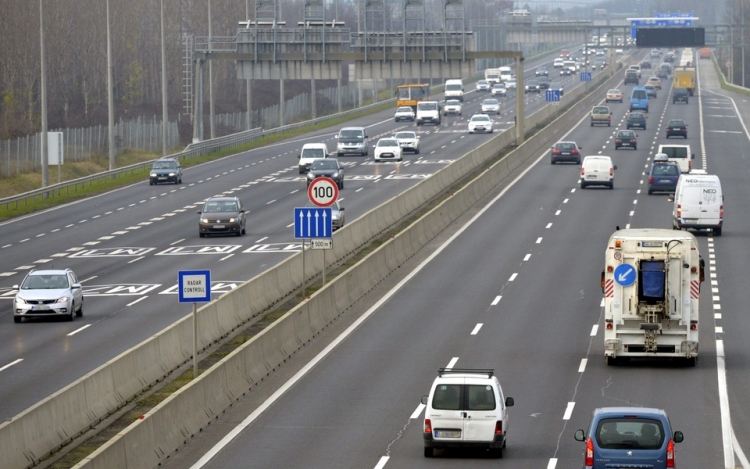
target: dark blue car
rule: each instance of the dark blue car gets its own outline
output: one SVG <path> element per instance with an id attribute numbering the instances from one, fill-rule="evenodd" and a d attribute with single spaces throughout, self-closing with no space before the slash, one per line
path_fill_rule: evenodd
<path id="1" fill-rule="evenodd" d="M 575 440 L 585 443 L 583 468 L 588 469 L 625 468 L 642 468 L 663 469 L 676 467 L 675 460 L 675 445 L 682 442 L 684 437 L 681 431 L 673 431 L 665 410 L 651 408 L 614 407 L 595 409 L 588 433 L 581 429 L 575 431 Z"/>
<path id="2" fill-rule="evenodd" d="M 676 189 L 678 180 L 680 176 L 680 170 L 679 165 L 673 162 L 665 161 L 660 161 L 655 159 L 655 160 L 651 167 L 648 182 L 648 194 L 650 195 L 656 192 L 670 192 L 674 193 Z"/>

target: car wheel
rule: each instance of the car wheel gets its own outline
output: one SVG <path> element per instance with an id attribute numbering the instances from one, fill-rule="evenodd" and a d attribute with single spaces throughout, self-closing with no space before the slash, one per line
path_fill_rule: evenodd
<path id="1" fill-rule="evenodd" d="M 205 236 L 205 234 L 203 233 L 199 233 L 199 237 L 202 238 L 206 237 Z"/>
<path id="2" fill-rule="evenodd" d="M 150 180 L 149 183 L 149 185 L 153 185 L 154 183 L 154 182 Z"/>
<path id="3" fill-rule="evenodd" d="M 339 189 L 342 190 L 344 189 L 344 181 L 342 180 L 339 186 Z"/>
<path id="4" fill-rule="evenodd" d="M 605 359 L 607 366 L 615 366 L 618 364 L 618 360 L 616 357 L 606 356 Z"/>
<path id="5" fill-rule="evenodd" d="M 23 318 L 19 316 L 14 316 L 14 323 L 21 323 Z"/>
<path id="6" fill-rule="evenodd" d="M 556 164 L 556 160 L 553 158 L 551 158 L 551 163 L 552 165 Z"/>
<path id="7" fill-rule="evenodd" d="M 653 193 L 653 192 L 650 188 L 648 191 L 648 195 L 652 195 Z"/>
<path id="8" fill-rule="evenodd" d="M 303 169 L 299 169 L 299 174 L 304 174 L 305 172 L 305 170 Z"/>
<path id="9" fill-rule="evenodd" d="M 417 149 L 415 150 L 415 154 L 419 154 L 421 152 L 419 151 L 421 150 Z"/>
<path id="10" fill-rule="evenodd" d="M 634 145 L 633 148 L 633 150 L 637 150 L 637 145 Z"/>
<path id="11" fill-rule="evenodd" d="M 609 189 L 612 190 L 613 190 L 613 183 L 610 183 L 609 185 Z"/>
<path id="12" fill-rule="evenodd" d="M 427 458 L 431 458 L 435 455 L 434 454 L 433 448 L 425 447 L 424 450 L 424 457 Z"/>
<path id="13" fill-rule="evenodd" d="M 715 228 L 712 230 L 714 235 L 717 236 L 721 236 L 722 232 L 722 228 L 720 227 L 716 228 Z"/>
<path id="14" fill-rule="evenodd" d="M 244 225 L 242 226 L 241 235 L 245 235 L 246 233 L 246 225 Z"/>
<path id="15" fill-rule="evenodd" d="M 76 313 L 77 318 L 78 317 L 82 317 L 83 316 L 84 304 L 82 299 L 80 307 Z"/>
<path id="16" fill-rule="evenodd" d="M 581 181 L 580 187 L 581 189 L 585 189 L 586 187 L 586 185 L 582 182 Z"/>
<path id="17" fill-rule="evenodd" d="M 70 313 L 65 317 L 65 321 L 73 321 L 75 316 L 75 305 L 73 302 L 72 305 Z"/>
<path id="18" fill-rule="evenodd" d="M 685 359 L 685 366 L 690 367 L 695 367 L 697 363 L 698 357 L 691 357 Z"/>

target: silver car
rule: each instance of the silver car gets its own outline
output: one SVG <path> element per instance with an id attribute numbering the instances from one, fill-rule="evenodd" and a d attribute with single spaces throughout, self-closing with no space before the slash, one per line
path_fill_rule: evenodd
<path id="1" fill-rule="evenodd" d="M 61 270 L 32 270 L 26 276 L 20 286 L 14 284 L 13 289 L 18 291 L 15 296 L 13 310 L 14 322 L 19 323 L 25 318 L 38 317 L 61 317 L 71 322 L 75 316 L 81 317 L 83 313 L 84 296 L 80 282 L 74 272 L 70 268 Z"/>
<path id="2" fill-rule="evenodd" d="M 340 228 L 344 226 L 345 220 L 344 207 L 340 206 L 339 202 L 334 202 L 334 204 L 330 206 L 331 210 L 332 224 L 332 228 L 335 230 Z M 318 207 L 310 201 L 309 201 L 308 200 L 306 207 Z"/>
<path id="3" fill-rule="evenodd" d="M 493 113 L 498 114 L 500 113 L 500 105 L 498 100 L 489 98 L 484 100 L 481 104 L 481 112 L 485 114 Z"/>

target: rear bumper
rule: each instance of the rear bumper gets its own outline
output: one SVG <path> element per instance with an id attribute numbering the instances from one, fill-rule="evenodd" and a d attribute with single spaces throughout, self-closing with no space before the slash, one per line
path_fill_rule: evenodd
<path id="1" fill-rule="evenodd" d="M 423 433 L 424 447 L 429 448 L 473 448 L 494 449 L 498 449 L 504 446 L 506 438 L 506 434 L 500 435 L 495 435 L 494 439 L 490 441 L 466 441 L 455 439 L 457 440 L 436 440 L 431 433 Z"/>

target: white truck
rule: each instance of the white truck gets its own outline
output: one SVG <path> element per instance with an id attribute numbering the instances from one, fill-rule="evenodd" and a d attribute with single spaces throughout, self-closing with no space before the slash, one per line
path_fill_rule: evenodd
<path id="1" fill-rule="evenodd" d="M 500 83 L 500 70 L 497 68 L 490 68 L 485 70 L 485 81 L 487 81 L 490 85 L 490 86 L 496 83 Z"/>
<path id="2" fill-rule="evenodd" d="M 612 234 L 607 245 L 605 268 L 601 275 L 601 286 L 604 296 L 604 340 L 605 358 L 608 365 L 615 364 L 618 360 L 636 357 L 652 357 L 681 359 L 691 366 L 695 365 L 698 357 L 699 295 L 704 276 L 704 262 L 699 253 L 697 240 L 692 234 L 666 229 L 643 228 L 619 230 Z"/>
<path id="3" fill-rule="evenodd" d="M 503 66 L 498 69 L 500 73 L 500 80 L 504 82 L 512 79 L 513 78 L 512 69 L 510 66 Z"/>
<path id="4" fill-rule="evenodd" d="M 449 79 L 445 81 L 444 95 L 446 100 L 451 99 L 456 99 L 463 102 L 464 96 L 464 87 L 462 79 Z"/>

